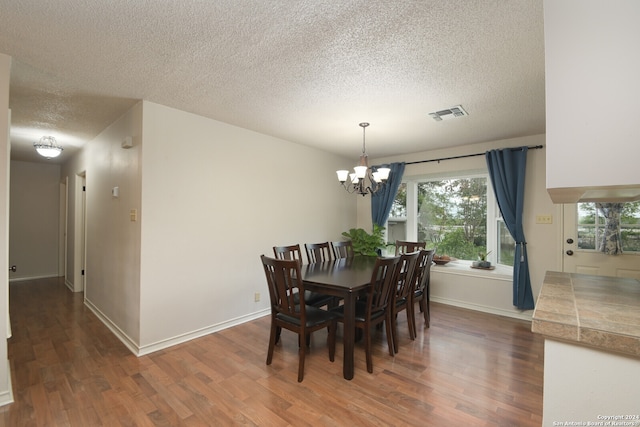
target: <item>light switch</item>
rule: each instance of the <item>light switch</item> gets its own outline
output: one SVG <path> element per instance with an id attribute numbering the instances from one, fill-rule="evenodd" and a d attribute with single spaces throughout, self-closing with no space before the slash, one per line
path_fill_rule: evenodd
<path id="1" fill-rule="evenodd" d="M 137 209 L 131 209 L 130 212 L 130 221 L 134 222 L 137 221 Z"/>
<path id="2" fill-rule="evenodd" d="M 551 224 L 553 223 L 553 219 L 552 215 L 536 215 L 536 224 Z"/>

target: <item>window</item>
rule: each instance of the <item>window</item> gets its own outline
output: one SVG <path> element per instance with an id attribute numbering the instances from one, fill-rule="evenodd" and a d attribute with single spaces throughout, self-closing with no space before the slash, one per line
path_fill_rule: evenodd
<path id="1" fill-rule="evenodd" d="M 598 251 L 598 245 L 603 234 L 605 225 L 605 219 L 601 212 L 596 208 L 596 203 L 577 203 L 577 213 L 578 219 L 577 223 L 578 249 Z M 623 252 L 633 252 L 640 253 L 640 202 L 632 202 L 630 203 L 625 203 L 620 216 L 620 232 L 621 244 Z"/>
<path id="2" fill-rule="evenodd" d="M 426 241 L 429 248 L 437 248 L 438 253 L 464 260 L 477 260 L 480 252 L 490 251 L 489 259 L 500 264 L 513 265 L 514 243 L 500 216 L 486 171 L 462 176 L 422 178 L 403 182 L 397 193 L 387 226 L 388 240 L 391 244 L 397 240 L 413 240 Z"/>

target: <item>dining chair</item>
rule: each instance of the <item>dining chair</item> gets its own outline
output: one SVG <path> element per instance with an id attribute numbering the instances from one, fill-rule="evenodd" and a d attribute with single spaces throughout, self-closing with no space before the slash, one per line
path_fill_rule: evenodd
<path id="1" fill-rule="evenodd" d="M 302 265 L 302 254 L 300 244 L 293 244 L 295 245 L 279 246 L 274 246 L 273 249 L 274 255 L 276 259 L 287 260 L 298 260 Z M 331 296 L 315 292 L 307 291 L 304 294 L 304 299 L 306 304 L 316 307 L 321 307 L 325 306 L 332 307 L 335 305 L 335 299 Z"/>
<path id="2" fill-rule="evenodd" d="M 309 264 L 320 262 L 328 261 L 332 261 L 332 253 L 331 248 L 329 242 L 322 243 L 316 243 L 304 244 L 307 257 Z"/>
<path id="3" fill-rule="evenodd" d="M 421 250 L 416 265 L 416 273 L 414 279 L 415 288 L 414 290 L 413 301 L 410 308 L 411 312 L 410 318 L 413 323 L 413 327 L 414 331 L 417 331 L 415 316 L 415 302 L 419 303 L 420 310 L 423 314 L 425 322 L 425 327 L 430 327 L 430 308 L 429 304 L 430 286 L 430 272 L 433 262 L 433 258 L 435 254 L 435 249 L 430 250 Z"/>
<path id="4" fill-rule="evenodd" d="M 302 264 L 302 254 L 301 249 L 299 244 L 293 244 L 295 245 L 279 246 L 274 246 L 273 250 L 275 258 L 279 259 L 294 260 L 299 260 Z"/>
<path id="5" fill-rule="evenodd" d="M 388 258 L 377 258 L 373 270 L 369 286 L 368 285 L 366 298 L 357 301 L 355 309 L 355 326 L 363 332 L 366 357 L 367 371 L 372 374 L 373 370 L 371 338 L 371 327 L 385 322 L 389 354 L 395 357 L 392 334 L 391 325 L 388 321 L 387 311 L 391 302 L 397 275 L 397 267 L 399 264 L 400 257 L 390 257 Z M 344 304 L 332 309 L 332 312 L 339 314 L 338 321 L 344 322 Z"/>
<path id="6" fill-rule="evenodd" d="M 395 247 L 396 247 L 395 254 L 397 256 L 402 254 L 407 253 L 418 251 L 426 248 L 426 242 L 415 242 L 399 240 L 396 240 Z"/>
<path id="7" fill-rule="evenodd" d="M 416 331 L 412 322 L 411 317 L 413 313 L 411 309 L 413 302 L 413 296 L 415 288 L 414 279 L 416 271 L 416 264 L 420 254 L 419 250 L 411 253 L 401 254 L 399 262 L 396 283 L 396 291 L 392 298 L 392 302 L 388 311 L 389 320 L 391 324 L 392 335 L 395 354 L 399 349 L 398 344 L 397 319 L 398 313 L 404 310 L 406 313 L 410 339 L 414 340 L 416 336 Z"/>
<path id="8" fill-rule="evenodd" d="M 347 240 L 343 241 L 335 241 L 330 243 L 332 247 L 335 259 L 339 259 L 350 258 L 354 256 L 353 244 L 351 240 Z"/>
<path id="9" fill-rule="evenodd" d="M 267 257 L 263 254 L 261 258 L 269 290 L 271 306 L 271 323 L 268 352 L 266 362 L 267 366 L 272 363 L 274 348 L 282 328 L 298 333 L 299 352 L 298 382 L 303 381 L 305 356 L 307 349 L 309 338 L 311 333 L 321 329 L 328 328 L 329 359 L 333 363 L 335 356 L 335 343 L 337 323 L 337 315 L 333 312 L 321 309 L 308 305 L 299 303 L 295 296 L 304 293 L 304 285 L 301 279 L 300 261 L 296 260 L 283 260 Z"/>

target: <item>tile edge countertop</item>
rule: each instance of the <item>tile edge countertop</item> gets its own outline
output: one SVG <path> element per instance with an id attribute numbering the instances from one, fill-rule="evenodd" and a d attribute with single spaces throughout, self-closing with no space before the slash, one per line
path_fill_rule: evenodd
<path id="1" fill-rule="evenodd" d="M 549 338 L 572 342 L 610 352 L 622 353 L 640 358 L 640 281 L 635 279 L 588 275 L 547 271 L 532 318 L 532 332 L 537 333 Z"/>

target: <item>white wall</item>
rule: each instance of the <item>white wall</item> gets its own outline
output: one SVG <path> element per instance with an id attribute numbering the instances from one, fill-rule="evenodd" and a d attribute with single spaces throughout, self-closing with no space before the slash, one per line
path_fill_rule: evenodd
<path id="1" fill-rule="evenodd" d="M 56 164 L 48 164 L 28 162 L 12 161 L 11 166 L 9 248 L 9 265 L 17 265 L 17 271 L 10 274 L 10 280 L 50 277 L 55 277 L 62 274 L 59 270 L 59 222 L 60 166 Z"/>
<path id="2" fill-rule="evenodd" d="M 340 239 L 340 233 L 355 225 L 356 197 L 345 192 L 336 179 L 335 170 L 349 166 L 352 160 L 149 102 L 144 102 L 143 117 L 141 243 L 141 345 L 143 353 L 168 344 L 201 335 L 266 313 L 269 305 L 264 275 L 259 259 L 260 254 L 272 255 L 272 246 Z M 254 302 L 254 292 L 261 292 L 261 302 Z"/>
<path id="3" fill-rule="evenodd" d="M 527 158 L 524 210 L 524 231 L 526 239 L 533 295 L 537 299 L 546 270 L 561 270 L 561 229 L 561 205 L 554 205 L 546 190 L 545 149 L 529 150 Z M 431 286 L 431 300 L 459 306 L 508 316 L 530 318 L 533 311 L 521 312 L 512 305 L 512 282 L 509 274 L 504 275 L 476 270 L 454 271 L 450 269 L 434 267 L 432 271 Z M 372 164 L 401 161 L 410 162 L 479 153 L 492 149 L 509 147 L 545 145 L 545 135 L 531 136 L 424 152 L 408 155 L 376 159 Z M 407 165 L 405 169 L 405 176 L 417 176 L 442 173 L 486 169 L 486 161 L 484 155 L 468 158 Z M 364 228 L 371 227 L 370 210 L 370 203 L 368 198 L 358 204 L 358 214 L 359 226 Z M 535 215 L 553 215 L 553 224 L 535 224 Z"/>
<path id="4" fill-rule="evenodd" d="M 81 182 L 77 174 L 86 173 L 86 275 L 85 300 L 88 306 L 135 352 L 140 338 L 140 289 L 139 280 L 140 258 L 140 221 L 130 221 L 130 209 L 140 209 L 140 174 L 139 161 L 142 118 L 142 103 L 139 103 L 87 144 L 78 155 L 63 165 L 62 176 L 68 178 L 70 203 L 67 272 L 75 276 L 67 280 L 75 286 L 80 278 L 76 276 L 78 269 L 73 261 L 81 243 L 75 226 L 82 209 L 75 209 L 81 196 L 78 186 Z M 133 148 L 123 149 L 120 144 L 128 136 L 133 137 L 135 144 Z M 119 198 L 112 197 L 113 187 L 119 187 Z"/>
<path id="5" fill-rule="evenodd" d="M 78 174 L 86 172 L 87 192 L 87 271 L 85 296 L 88 305 L 135 354 L 143 354 L 184 341 L 266 314 L 268 307 L 268 294 L 258 255 L 272 253 L 272 246 L 339 239 L 340 233 L 355 225 L 356 207 L 354 197 L 342 190 L 335 176 L 335 170 L 348 166 L 350 160 L 149 102 L 141 102 L 92 141 L 77 155 L 63 166 L 62 176 L 69 178 L 70 206 L 76 203 Z M 69 259 L 79 245 L 73 227 L 79 213 L 69 209 Z M 133 136 L 134 147 L 125 151 L 120 145 L 125 136 Z M 114 186 L 119 186 L 120 197 L 116 200 L 110 195 Z M 131 210 L 137 210 L 137 221 L 130 221 Z M 254 292 L 261 292 L 261 302 L 254 302 Z M 76 270 L 69 260 L 67 266 L 69 272 Z"/>
<path id="6" fill-rule="evenodd" d="M 9 277 L 8 273 L 9 217 L 9 189 L 10 155 L 9 129 L 10 127 L 9 92 L 11 57 L 0 53 L 0 242 L 4 242 L 0 247 L 0 405 L 13 402 L 9 364 L 7 354 L 7 339 L 10 335 L 10 330 L 8 310 L 8 287 Z"/>

